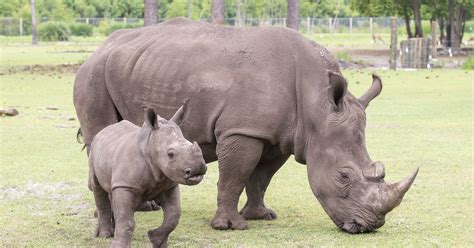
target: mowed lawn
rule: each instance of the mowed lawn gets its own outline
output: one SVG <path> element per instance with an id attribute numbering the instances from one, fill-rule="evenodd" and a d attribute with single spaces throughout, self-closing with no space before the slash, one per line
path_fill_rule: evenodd
<path id="1" fill-rule="evenodd" d="M 315 199 L 308 185 L 305 165 L 300 165 L 291 158 L 274 178 L 266 194 L 266 204 L 277 212 L 279 218 L 274 221 L 250 221 L 250 229 L 245 231 L 215 231 L 208 225 L 216 209 L 216 185 L 218 178 L 217 163 L 210 164 L 205 178 L 199 186 L 181 186 L 183 213 L 178 227 L 170 236 L 169 243 L 170 247 L 247 247 L 372 246 L 376 247 L 411 246 L 474 246 L 473 181 L 473 88 L 474 72 L 459 70 L 423 70 L 419 71 L 378 71 L 384 82 L 382 94 L 372 102 L 367 110 L 366 140 L 370 156 L 385 163 L 388 181 L 398 181 L 420 166 L 418 178 L 400 206 L 387 215 L 385 225 L 374 233 L 351 235 L 338 230 Z M 93 196 L 86 186 L 88 169 L 86 155 L 76 141 L 75 135 L 79 126 L 72 102 L 73 73 L 64 73 L 48 70 L 43 72 L 22 72 L 0 75 L 0 107 L 16 107 L 21 115 L 14 117 L 0 117 L 0 247 L 16 247 L 20 246 L 49 247 L 91 246 L 107 247 L 111 240 L 94 238 L 95 225 Z M 136 247 L 150 247 L 145 231 L 160 226 L 163 212 L 136 213 L 136 228 L 132 244 Z M 351 92 L 359 97 L 371 84 L 370 70 L 344 70 Z M 241 198 L 241 205 L 245 204 L 245 193 Z"/>

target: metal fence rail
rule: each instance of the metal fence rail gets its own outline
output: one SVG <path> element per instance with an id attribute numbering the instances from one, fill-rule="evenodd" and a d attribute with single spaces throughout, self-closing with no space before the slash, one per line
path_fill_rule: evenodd
<path id="1" fill-rule="evenodd" d="M 390 17 L 363 17 L 341 18 L 324 18 L 308 17 L 299 19 L 300 31 L 308 33 L 390 33 Z M 0 19 L 0 35 L 16 36 L 17 35 L 27 35 L 31 34 L 31 19 L 5 17 Z M 286 26 L 286 18 L 267 18 L 263 19 L 255 18 L 228 18 L 224 20 L 226 25 L 237 26 L 241 27 L 248 26 Z M 143 23 L 143 18 L 77 18 L 67 23 L 82 23 L 91 25 L 97 27 L 103 22 L 130 24 L 136 24 Z M 47 17 L 39 20 L 39 24 L 48 21 Z M 403 19 L 398 19 L 399 26 L 403 26 Z M 202 19 L 199 21 L 209 22 L 211 19 Z M 166 20 L 159 20 L 161 22 Z"/>

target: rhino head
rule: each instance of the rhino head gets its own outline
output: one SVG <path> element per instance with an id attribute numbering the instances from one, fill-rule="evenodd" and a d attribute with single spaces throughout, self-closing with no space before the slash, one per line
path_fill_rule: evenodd
<path id="1" fill-rule="evenodd" d="M 323 106 L 317 109 L 313 108 L 313 113 L 305 118 L 305 141 L 304 153 L 295 157 L 308 165 L 307 169 L 310 185 L 314 194 L 334 223 L 341 229 L 350 233 L 370 232 L 380 227 L 385 223 L 385 215 L 399 204 L 413 182 L 417 174 L 417 170 L 405 179 L 397 183 L 388 183 L 384 181 L 385 171 L 383 162 L 372 161 L 367 152 L 365 141 L 365 130 L 366 122 L 365 109 L 371 100 L 375 98 L 382 90 L 382 82 L 378 76 L 373 75 L 373 82 L 371 87 L 359 100 L 347 91 L 347 82 L 339 73 L 328 71 L 327 75 L 328 83 L 322 91 L 322 96 L 311 98 L 310 106 Z"/>
<path id="2" fill-rule="evenodd" d="M 184 113 L 184 109 L 185 103 L 174 115 L 169 121 L 156 114 L 153 109 L 146 109 L 145 114 L 143 127 L 138 136 L 139 148 L 146 161 L 149 166 L 157 168 L 162 171 L 165 176 L 174 182 L 187 185 L 194 185 L 199 183 L 202 179 L 207 169 L 201 149 L 196 142 L 192 143 L 183 137 L 183 135 L 177 123 L 181 123 Z"/>

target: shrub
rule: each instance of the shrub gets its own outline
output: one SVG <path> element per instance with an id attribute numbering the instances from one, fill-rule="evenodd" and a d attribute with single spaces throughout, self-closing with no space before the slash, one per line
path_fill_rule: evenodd
<path id="1" fill-rule="evenodd" d="M 470 70 L 474 70 L 474 53 L 471 53 L 466 61 L 463 65 L 463 69 Z"/>
<path id="2" fill-rule="evenodd" d="M 70 32 L 70 31 L 66 24 L 61 22 L 44 22 L 46 23 L 41 23 L 38 27 L 38 36 L 40 40 L 45 41 L 65 41 L 69 40 Z"/>
<path id="3" fill-rule="evenodd" d="M 69 26 L 70 30 L 72 35 L 79 36 L 92 36 L 93 32 L 93 28 L 92 25 L 87 24 L 83 23 L 74 23 L 70 25 Z"/>

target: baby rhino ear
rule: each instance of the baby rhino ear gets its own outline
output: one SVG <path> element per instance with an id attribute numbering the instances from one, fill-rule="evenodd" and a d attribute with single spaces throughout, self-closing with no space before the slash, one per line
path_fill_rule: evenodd
<path id="1" fill-rule="evenodd" d="M 157 129 L 158 127 L 157 115 L 156 115 L 155 111 L 151 108 L 147 108 L 146 110 L 145 108 L 144 122 L 144 126 L 149 128 L 152 129 Z"/>

